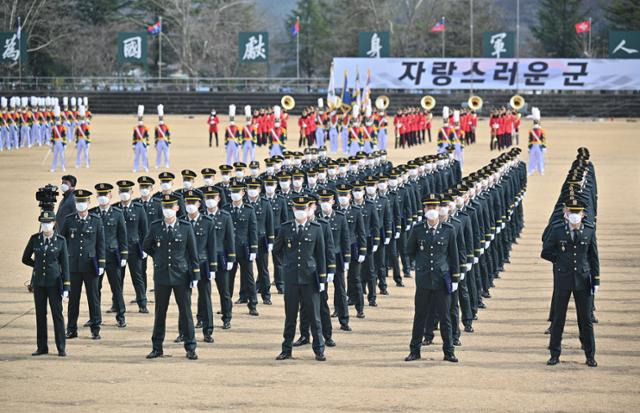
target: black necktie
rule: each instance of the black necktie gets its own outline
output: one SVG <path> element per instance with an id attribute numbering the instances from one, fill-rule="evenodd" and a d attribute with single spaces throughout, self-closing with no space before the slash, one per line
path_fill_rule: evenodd
<path id="1" fill-rule="evenodd" d="M 571 230 L 571 237 L 572 241 L 576 242 L 575 241 L 575 230 Z"/>
<path id="2" fill-rule="evenodd" d="M 103 210 L 101 212 L 101 216 L 103 219 L 106 215 L 106 212 L 107 211 Z"/>

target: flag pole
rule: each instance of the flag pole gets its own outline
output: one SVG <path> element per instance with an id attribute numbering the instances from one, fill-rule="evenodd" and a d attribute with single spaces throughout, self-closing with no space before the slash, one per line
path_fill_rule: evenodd
<path id="1" fill-rule="evenodd" d="M 516 63 L 519 67 L 520 36 L 520 0 L 516 0 Z M 519 91 L 519 76 L 516 76 L 516 90 Z"/>
<path id="2" fill-rule="evenodd" d="M 18 25 L 17 36 L 18 44 L 19 56 L 18 60 L 19 64 L 19 84 L 23 83 L 22 82 L 21 78 L 22 74 L 21 69 L 21 63 L 22 59 L 21 50 L 21 19 L 22 18 L 18 17 Z"/>
<path id="3" fill-rule="evenodd" d="M 592 23 L 592 19 L 590 16 L 589 20 L 589 24 L 588 41 L 588 49 L 589 57 L 592 57 L 591 50 L 591 41 Z"/>
<path id="4" fill-rule="evenodd" d="M 300 32 L 298 28 L 298 32 L 296 35 L 296 68 L 297 78 L 301 77 L 300 76 L 299 67 L 299 42 Z M 296 22 L 297 24 L 299 20 L 299 16 L 297 16 L 296 18 Z M 299 23 L 298 26 L 299 28 Z"/>
<path id="5" fill-rule="evenodd" d="M 162 16 L 159 16 L 159 20 L 160 28 L 159 37 L 158 64 L 158 78 L 161 79 L 162 75 L 162 40 L 161 42 L 162 36 Z"/>
<path id="6" fill-rule="evenodd" d="M 471 81 L 470 85 L 471 85 L 470 95 L 473 95 L 473 65 L 474 59 L 473 36 L 474 33 L 473 30 L 474 29 L 473 22 L 473 0 L 470 0 L 470 53 L 471 69 L 470 67 L 471 75 Z"/>
<path id="7" fill-rule="evenodd" d="M 443 24 L 445 24 L 445 28 L 442 31 L 442 58 L 446 57 L 445 56 L 445 33 L 446 29 L 445 18 L 443 15 L 442 20 Z"/>

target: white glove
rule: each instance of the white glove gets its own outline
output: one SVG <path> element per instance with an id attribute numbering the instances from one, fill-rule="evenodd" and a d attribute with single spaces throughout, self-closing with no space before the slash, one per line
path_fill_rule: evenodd
<path id="1" fill-rule="evenodd" d="M 458 287 L 458 283 L 457 282 L 453 282 L 452 285 L 452 292 L 455 292 L 456 291 Z"/>
<path id="2" fill-rule="evenodd" d="M 394 238 L 395 239 L 399 239 L 400 235 L 400 232 L 396 232 L 398 233 L 395 233 Z"/>
<path id="3" fill-rule="evenodd" d="M 346 273 L 349 269 L 350 264 L 349 262 L 345 262 L 344 265 L 344 270 Z"/>
<path id="4" fill-rule="evenodd" d="M 411 229 L 411 225 L 409 225 L 411 224 L 407 225 L 406 224 L 405 231 L 409 231 Z"/>
<path id="5" fill-rule="evenodd" d="M 328 273 L 327 277 L 327 281 L 328 283 L 332 283 L 334 280 L 334 274 L 332 273 Z"/>
<path id="6" fill-rule="evenodd" d="M 378 248 L 378 245 L 374 245 L 372 248 L 372 252 L 374 253 L 377 252 Z"/>
<path id="7" fill-rule="evenodd" d="M 323 292 L 325 289 L 325 284 L 323 283 L 321 283 L 319 289 L 320 292 Z"/>
<path id="8" fill-rule="evenodd" d="M 464 272 L 463 271 L 460 275 L 460 281 L 464 280 L 465 278 L 466 273 Z"/>
<path id="9" fill-rule="evenodd" d="M 256 253 L 250 253 L 249 260 L 250 261 L 252 262 L 255 261 L 256 257 Z"/>
<path id="10" fill-rule="evenodd" d="M 504 229 L 506 225 L 504 222 L 501 224 L 501 228 Z"/>
<path id="11" fill-rule="evenodd" d="M 595 287 L 594 285 L 593 293 L 594 295 L 598 292 L 599 288 L 599 287 L 597 284 Z"/>
<path id="12" fill-rule="evenodd" d="M 391 239 L 392 238 L 385 238 L 384 245 L 388 245 L 390 243 Z"/>
<path id="13" fill-rule="evenodd" d="M 215 280 L 215 271 L 210 271 L 209 274 L 209 280 Z"/>
<path id="14" fill-rule="evenodd" d="M 466 263 L 465 265 L 466 271 L 470 271 L 472 268 L 472 264 L 470 263 Z"/>
<path id="15" fill-rule="evenodd" d="M 69 291 L 64 290 L 62 295 L 62 299 L 66 301 L 67 299 L 68 301 Z"/>
<path id="16" fill-rule="evenodd" d="M 502 227 L 500 225 L 498 228 L 497 226 L 496 233 L 497 234 L 499 234 L 501 231 Z"/>
<path id="17" fill-rule="evenodd" d="M 495 238 L 495 234 L 491 234 L 491 240 L 493 241 Z"/>
<path id="18" fill-rule="evenodd" d="M 490 241 L 486 241 L 485 244 L 485 249 L 489 248 L 490 244 Z"/>
<path id="19" fill-rule="evenodd" d="M 363 255 L 359 255 L 358 258 L 358 263 L 360 263 L 364 262 L 365 258 L 365 256 Z"/>
<path id="20" fill-rule="evenodd" d="M 198 280 L 193 280 L 192 282 L 191 280 L 190 287 L 191 289 L 196 288 L 198 283 Z"/>
<path id="21" fill-rule="evenodd" d="M 232 262 L 227 262 L 227 263 L 226 267 L 227 271 L 231 271 L 233 267 L 234 263 Z"/>
<path id="22" fill-rule="evenodd" d="M 268 252 L 272 252 L 273 250 L 273 245 L 274 244 L 270 243 L 268 245 Z"/>
<path id="23" fill-rule="evenodd" d="M 481 248 L 480 253 L 480 255 L 483 255 L 485 250 L 484 248 Z"/>
<path id="24" fill-rule="evenodd" d="M 127 263 L 127 260 L 125 259 L 121 259 L 120 264 L 121 267 L 125 267 Z"/>
<path id="25" fill-rule="evenodd" d="M 418 216 L 417 220 L 419 221 L 417 222 L 422 222 L 423 217 L 422 216 Z"/>
<path id="26" fill-rule="evenodd" d="M 146 259 L 148 256 L 149 255 L 145 252 L 143 252 L 142 255 L 142 259 Z"/>
<path id="27" fill-rule="evenodd" d="M 478 257 L 474 257 L 473 260 L 473 264 L 477 264 L 479 263 L 479 259 Z"/>
<path id="28" fill-rule="evenodd" d="M 98 275 L 101 276 L 104 274 L 104 268 L 99 268 L 98 271 Z"/>

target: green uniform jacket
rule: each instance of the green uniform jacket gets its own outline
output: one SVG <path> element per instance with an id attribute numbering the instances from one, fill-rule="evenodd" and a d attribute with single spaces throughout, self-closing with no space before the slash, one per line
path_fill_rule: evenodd
<path id="1" fill-rule="evenodd" d="M 106 265 L 120 267 L 120 260 L 128 258 L 127 232 L 124 217 L 120 209 L 116 207 L 111 206 L 103 217 L 98 207 L 91 209 L 89 212 L 100 217 L 104 228 L 106 260 Z"/>
<path id="2" fill-rule="evenodd" d="M 70 284 L 70 278 L 68 257 L 66 241 L 64 237 L 55 233 L 51 238 L 52 242 L 49 246 L 45 248 L 45 239 L 43 233 L 38 233 L 31 236 L 24 251 L 22 258 L 22 263 L 33 268 L 31 284 L 35 286 L 46 287 L 51 287 L 61 282 L 64 290 L 68 291 Z"/>
<path id="3" fill-rule="evenodd" d="M 100 217 L 89 213 L 85 220 L 80 219 L 79 215 L 76 213 L 66 217 L 63 227 L 60 233 L 66 240 L 69 257 L 69 267 L 71 272 L 94 272 L 98 275 L 98 268 L 105 268 L 106 262 L 104 228 Z"/>
<path id="4" fill-rule="evenodd" d="M 284 280 L 285 284 L 297 284 L 301 285 L 310 284 L 318 284 L 326 282 L 326 267 L 325 246 L 322 225 L 316 222 L 307 222 L 299 234 L 296 234 L 296 225 L 294 221 L 289 221 L 282 226 L 275 243 L 274 248 L 274 252 L 282 257 Z"/>
<path id="5" fill-rule="evenodd" d="M 258 242 L 257 219 L 254 210 L 251 206 L 244 204 L 239 208 L 235 208 L 232 203 L 223 207 L 230 213 L 234 227 L 235 237 L 235 248 L 238 260 L 242 258 L 248 260 L 251 253 L 257 253 L 258 247 Z"/>
<path id="6" fill-rule="evenodd" d="M 218 269 L 226 270 L 226 263 L 229 262 L 233 263 L 236 261 L 235 236 L 233 224 L 230 213 L 225 210 L 218 209 L 218 211 L 215 215 L 207 214 L 214 221 L 214 229 L 216 233 L 215 238 L 216 247 L 215 247 L 218 266 Z"/>
<path id="7" fill-rule="evenodd" d="M 210 271 L 216 271 L 217 267 L 216 242 L 215 226 L 213 219 L 200 213 L 193 224 L 188 216 L 186 219 L 192 225 L 196 241 L 199 262 L 202 263 L 206 262 Z M 208 276 L 208 274 L 203 274 L 200 276 Z"/>
<path id="8" fill-rule="evenodd" d="M 410 258 L 415 259 L 416 275 L 416 287 L 427 289 L 446 289 L 451 293 L 451 282 L 459 282 L 459 259 L 455 229 L 452 225 L 446 222 L 439 224 L 434 235 L 428 234 L 427 223 L 423 221 L 415 226 L 410 233 L 407 245 L 407 251 Z"/>
<path id="9" fill-rule="evenodd" d="M 147 213 L 142 203 L 136 202 L 135 201 L 130 203 L 128 207 L 124 207 L 122 203 L 116 205 L 121 209 L 124 217 L 127 231 L 127 239 L 129 254 L 137 254 L 138 258 L 142 258 L 142 243 L 146 235 L 148 228 Z"/>

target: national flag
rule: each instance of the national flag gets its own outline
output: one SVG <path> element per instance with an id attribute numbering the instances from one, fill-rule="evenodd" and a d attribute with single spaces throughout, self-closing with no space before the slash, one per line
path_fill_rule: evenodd
<path id="1" fill-rule="evenodd" d="M 330 69 L 330 73 L 329 84 L 327 88 L 327 102 L 333 104 L 335 101 L 336 96 L 335 89 L 334 69 L 333 62 L 332 63 Z"/>
<path id="2" fill-rule="evenodd" d="M 162 29 L 161 27 L 161 23 L 162 22 L 158 21 L 156 23 L 152 25 L 147 27 L 147 32 L 152 35 L 156 35 L 160 34 Z"/>
<path id="3" fill-rule="evenodd" d="M 18 25 L 16 34 L 18 42 L 19 43 L 20 43 L 21 37 L 21 21 L 19 17 L 18 20 Z M 18 48 L 20 49 L 19 45 Z"/>
<path id="4" fill-rule="evenodd" d="M 430 32 L 441 32 L 445 31 L 445 17 L 443 16 L 430 30 Z"/>
<path id="5" fill-rule="evenodd" d="M 299 34 L 300 30 L 300 24 L 299 17 L 296 17 L 296 20 L 294 24 L 291 28 L 291 33 L 292 37 L 296 37 Z"/>
<path id="6" fill-rule="evenodd" d="M 590 19 L 575 24 L 575 27 L 576 33 L 581 33 L 590 32 L 591 30 L 591 21 Z"/>

